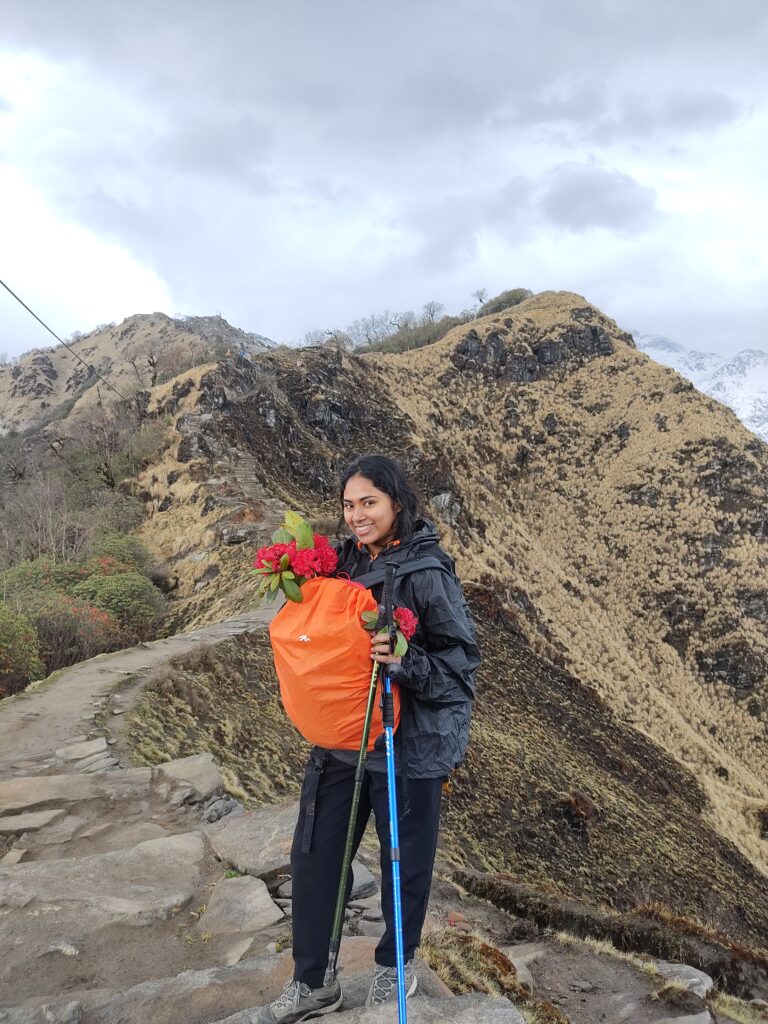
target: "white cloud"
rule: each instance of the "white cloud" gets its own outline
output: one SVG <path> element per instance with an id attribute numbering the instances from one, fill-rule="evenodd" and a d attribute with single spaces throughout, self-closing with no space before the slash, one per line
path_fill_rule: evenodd
<path id="1" fill-rule="evenodd" d="M 34 282 L 41 300 L 76 328 L 156 306 L 193 313 L 219 311 L 240 326 L 280 339 L 296 337 L 312 326 L 338 326 L 377 309 L 417 307 L 431 298 L 459 310 L 477 287 L 569 288 L 602 305 L 624 325 L 648 333 L 699 332 L 703 325 L 739 324 L 719 340 L 725 348 L 766 345 L 763 240 L 768 229 L 763 183 L 768 148 L 765 104 L 768 9 L 762 0 L 679 0 L 675 3 L 601 0 L 586 6 L 547 0 L 525 7 L 495 0 L 409 3 L 399 0 L 372 9 L 343 0 L 316 7 L 293 1 L 267 6 L 232 0 L 225 16 L 202 0 L 168 0 L 164 5 L 76 0 L 65 6 L 43 1 L 10 11 L 3 24 L 8 54 L 0 62 L 0 164 L 24 203 L 47 210 L 44 232 L 54 242 L 78 227 L 80 254 L 103 266 L 122 258 L 124 286 L 83 293 L 88 304 L 65 302 L 53 268 L 42 264 Z M 17 216 L 2 232 L 25 249 L 24 227 Z"/>
<path id="2" fill-rule="evenodd" d="M 0 274 L 9 287 L 59 335 L 65 338 L 75 330 L 88 330 L 99 323 L 122 319 L 138 310 L 172 310 L 174 305 L 169 290 L 159 278 L 118 246 L 106 243 L 88 230 L 76 224 L 64 222 L 48 207 L 43 197 L 23 181 L 17 172 L 0 167 Z M 55 342 L 4 289 L 0 291 L 0 350 L 10 355 L 34 347 L 44 347 Z"/>

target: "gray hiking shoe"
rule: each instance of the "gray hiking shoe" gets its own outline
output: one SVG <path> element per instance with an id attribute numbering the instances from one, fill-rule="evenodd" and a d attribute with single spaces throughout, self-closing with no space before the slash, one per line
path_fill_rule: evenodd
<path id="1" fill-rule="evenodd" d="M 393 967 L 387 967 L 376 964 L 373 981 L 366 1002 L 366 1006 L 370 1007 L 397 1000 L 397 969 Z M 405 963 L 405 981 L 406 997 L 410 996 L 416 991 L 417 981 L 412 960 Z"/>
<path id="2" fill-rule="evenodd" d="M 338 980 L 331 986 L 312 989 L 304 983 L 293 980 L 285 984 L 282 994 L 262 1009 L 256 1019 L 255 1024 L 296 1024 L 340 1009 L 342 1002 L 342 991 Z"/>

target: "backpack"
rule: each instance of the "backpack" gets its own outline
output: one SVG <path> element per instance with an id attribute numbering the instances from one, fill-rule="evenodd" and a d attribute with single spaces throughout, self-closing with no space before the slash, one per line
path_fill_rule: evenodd
<path id="1" fill-rule="evenodd" d="M 285 602 L 272 620 L 269 630 L 282 701 L 287 714 L 302 736 L 312 744 L 329 749 L 359 750 L 372 670 L 370 634 L 363 627 L 361 616 L 364 611 L 377 611 L 378 603 L 368 588 L 384 580 L 386 565 L 381 566 L 351 581 L 338 577 L 318 577 L 307 580 L 302 586 L 302 602 Z M 437 568 L 446 572 L 450 571 L 437 557 L 425 556 L 397 564 L 397 578 L 422 568 Z M 376 738 L 384 731 L 379 701 L 374 706 L 368 750 L 373 750 Z M 399 723 L 400 707 L 398 688 L 393 687 L 395 710 L 395 729 Z"/>

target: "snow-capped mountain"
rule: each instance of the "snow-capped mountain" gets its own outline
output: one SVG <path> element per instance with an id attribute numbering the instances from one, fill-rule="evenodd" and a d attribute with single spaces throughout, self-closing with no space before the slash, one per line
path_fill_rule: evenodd
<path id="1" fill-rule="evenodd" d="M 715 353 L 690 350 L 668 338 L 634 333 L 633 337 L 638 348 L 657 362 L 672 368 L 691 381 L 698 390 L 729 406 L 744 424 L 764 441 L 768 442 L 768 352 L 754 349 L 744 349 L 729 359 Z"/>

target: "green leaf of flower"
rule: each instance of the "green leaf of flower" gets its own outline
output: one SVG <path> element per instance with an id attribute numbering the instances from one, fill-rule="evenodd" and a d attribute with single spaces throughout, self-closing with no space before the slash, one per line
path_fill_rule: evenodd
<path id="1" fill-rule="evenodd" d="M 397 638 L 394 651 L 394 655 L 401 658 L 407 652 L 408 644 L 402 633 L 398 630 L 397 633 Z"/>
<path id="2" fill-rule="evenodd" d="M 375 623 L 378 619 L 378 611 L 364 611 L 361 615 L 362 620 L 366 623 Z"/>
<path id="3" fill-rule="evenodd" d="M 301 602 L 303 599 L 302 593 L 300 588 L 293 580 L 283 578 L 282 584 L 282 588 L 287 598 L 292 601 L 297 602 Z"/>
<path id="4" fill-rule="evenodd" d="M 285 517 L 285 524 L 288 531 L 292 534 L 296 541 L 297 549 L 311 548 L 314 544 L 314 540 L 312 530 L 309 524 L 297 512 L 287 511 Z"/>
<path id="5" fill-rule="evenodd" d="M 290 560 L 288 554 L 284 554 L 280 560 L 280 570 L 284 571 L 288 568 L 290 564 Z"/>
<path id="6" fill-rule="evenodd" d="M 283 527 L 279 527 L 272 535 L 271 539 L 273 544 L 289 544 L 295 537 Z"/>
<path id="7" fill-rule="evenodd" d="M 280 574 L 274 574 L 269 586 L 271 591 L 276 591 L 280 583 Z"/>

